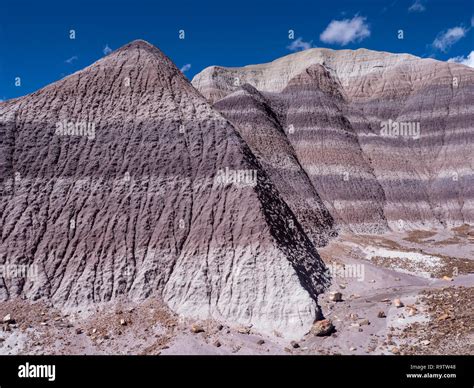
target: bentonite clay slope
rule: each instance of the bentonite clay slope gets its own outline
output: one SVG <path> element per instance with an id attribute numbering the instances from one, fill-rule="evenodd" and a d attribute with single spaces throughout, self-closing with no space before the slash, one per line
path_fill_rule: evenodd
<path id="1" fill-rule="evenodd" d="M 340 227 L 357 232 L 383 232 L 387 227 L 383 214 L 384 194 L 370 166 L 364 158 L 357 136 L 343 112 L 345 103 L 340 86 L 322 65 L 312 65 L 290 80 L 286 88 L 280 93 L 258 92 L 252 87 L 248 85 L 218 101 L 214 106 L 234 123 L 256 155 L 262 155 L 267 162 L 262 166 L 280 164 L 279 176 L 272 180 L 278 185 L 291 187 L 298 194 L 284 200 L 293 205 L 297 196 L 313 197 L 313 202 L 322 199 L 325 209 L 329 209 L 330 213 Z M 265 131 L 265 123 L 277 121 L 279 130 Z M 277 145 L 278 142 L 289 147 L 291 154 L 282 145 L 278 149 L 285 152 L 277 152 L 267 144 Z M 308 230 L 319 217 L 314 217 L 307 222 L 301 222 Z M 295 160 L 293 169 L 283 168 L 288 159 Z M 264 107 L 256 114 L 255 106 L 259 100 L 264 102 Z M 300 182 L 293 172 L 301 173 L 306 180 Z M 289 191 L 279 187 L 281 193 Z M 305 185 L 312 186 L 313 190 L 307 189 Z M 304 213 L 298 219 L 305 220 Z M 295 215 L 299 215 L 298 211 L 294 210 Z M 322 235 L 318 229 L 317 234 Z"/>
<path id="2" fill-rule="evenodd" d="M 171 61 L 156 48 L 143 41 L 134 41 L 87 68 L 26 97 L 0 104 L 1 130 L 8 141 L 2 142 L 2 169 L 6 171 L 0 203 L 1 223 L 0 264 L 23 264 L 38 271 L 36 276 L 3 279 L 0 285 L 0 299 L 19 297 L 47 298 L 58 304 L 75 306 L 125 297 L 139 300 L 153 295 L 162 297 L 174 311 L 192 317 L 222 319 L 232 323 L 249 324 L 262 331 L 280 330 L 286 336 L 298 336 L 305 332 L 319 312 L 316 297 L 328 282 L 324 266 L 302 227 L 246 144 L 227 120 L 214 110 L 183 76 Z M 94 124 L 87 137 L 58 132 L 58 123 L 81 123 Z M 252 180 L 237 181 L 230 174 L 236 170 Z"/>
<path id="3" fill-rule="evenodd" d="M 299 137 L 298 144 L 309 134 L 321 136 L 321 147 L 342 150 L 341 161 L 349 143 L 363 151 L 354 153 L 357 157 L 351 162 L 351 152 L 347 152 L 345 175 L 346 188 L 325 194 L 313 182 L 325 204 L 332 202 L 344 191 L 347 199 L 358 197 L 360 185 L 351 183 L 351 178 L 364 179 L 372 188 L 373 193 L 379 193 L 378 184 L 382 189 L 383 195 L 374 198 L 383 209 L 383 218 L 377 211 L 374 219 L 372 210 L 365 212 L 368 217 L 365 221 L 371 224 L 379 217 L 379 229 L 384 229 L 387 222 L 393 228 L 454 226 L 474 222 L 474 178 L 473 173 L 474 161 L 472 155 L 474 111 L 474 70 L 462 65 L 421 58 L 405 54 L 393 54 L 362 49 L 354 51 L 348 50 L 311 49 L 281 58 L 270 63 L 236 68 L 211 67 L 196 75 L 192 83 L 210 100 L 215 101 L 237 90 L 240 84 L 249 83 L 261 92 L 274 96 L 273 100 L 281 100 L 289 92 L 293 94 L 293 108 L 288 108 L 287 115 L 306 124 L 299 135 L 296 127 L 293 135 L 288 135 L 289 139 Z M 310 82 L 308 68 L 313 73 L 316 65 L 324 68 L 333 80 L 332 86 L 317 76 L 317 82 Z M 382 133 L 382 128 L 390 123 L 405 127 L 405 134 Z M 300 163 L 308 173 L 314 168 L 325 170 L 325 160 L 308 165 L 298 156 Z M 351 221 L 341 219 L 335 210 L 327 205 L 332 215 L 340 226 L 352 228 Z M 332 132 L 329 145 L 323 145 L 324 135 Z M 311 154 L 314 143 L 314 139 L 308 142 L 307 155 Z M 341 129 L 348 131 L 345 143 L 337 134 L 342 134 Z M 308 83 L 313 85 L 313 91 L 308 92 Z M 297 153 L 299 147 L 292 142 Z M 273 109 L 282 107 L 279 102 Z M 361 156 L 366 162 L 360 164 Z M 414 128 L 410 133 L 406 128 Z"/>

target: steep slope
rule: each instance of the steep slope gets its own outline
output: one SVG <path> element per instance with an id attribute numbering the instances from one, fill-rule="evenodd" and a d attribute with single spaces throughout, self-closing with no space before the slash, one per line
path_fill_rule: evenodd
<path id="1" fill-rule="evenodd" d="M 292 126 L 293 130 L 288 136 L 296 151 L 300 161 L 308 173 L 314 186 L 340 227 L 356 232 L 367 232 L 376 233 L 385 231 L 387 226 L 383 211 L 385 199 L 384 193 L 363 153 L 356 134 L 344 114 L 345 102 L 342 89 L 338 83 L 322 65 L 312 65 L 301 73 L 292 78 L 280 95 L 286 106 L 286 126 Z"/>
<path id="2" fill-rule="evenodd" d="M 237 91 L 217 102 L 214 106 L 232 122 L 258 159 L 276 187 L 297 218 L 313 241 L 319 246 L 325 245 L 330 237 L 335 235 L 333 220 L 310 181 L 308 176 L 300 164 L 296 154 L 285 133 L 285 129 L 281 123 L 282 119 L 270 106 L 270 101 L 250 85 L 246 84 Z"/>
<path id="3" fill-rule="evenodd" d="M 383 210 L 383 216 L 372 210 L 366 212 L 372 219 L 364 220 L 370 223 L 380 218 L 379 226 L 382 231 L 386 224 L 395 229 L 440 227 L 472 223 L 474 219 L 474 183 L 472 150 L 474 113 L 474 70 L 462 65 L 421 58 L 405 54 L 393 54 L 362 49 L 353 51 L 347 50 L 311 49 L 278 59 L 270 63 L 236 68 L 211 67 L 196 75 L 192 82 L 209 100 L 215 101 L 237 89 L 238 84 L 249 83 L 261 92 L 270 94 L 280 100 L 292 90 L 295 106 L 288 111 L 296 120 L 298 115 L 313 129 L 312 133 L 341 133 L 340 129 L 347 130 L 347 140 L 363 151 L 353 154 L 346 142 L 333 136 L 332 144 L 323 145 L 321 137 L 320 145 L 335 157 L 327 161 L 327 165 L 345 165 L 349 180 L 353 171 L 369 184 L 377 195 L 360 196 L 360 188 L 367 185 L 362 180 L 360 185 L 350 185 L 325 195 L 317 185 L 321 178 L 312 181 L 325 204 L 336 200 L 343 191 L 350 202 L 359 197 L 370 202 L 370 197 L 378 201 Z M 317 66 L 324 68 L 333 80 L 333 86 L 320 80 L 313 82 L 308 78 Z M 307 83 L 316 85 L 325 96 L 322 102 L 316 91 L 303 93 L 313 97 L 297 96 L 297 89 L 304 90 Z M 350 226 L 351 220 L 338 218 L 337 212 L 327 205 L 332 215 L 342 227 Z M 314 146 L 315 139 L 310 139 L 306 154 L 318 159 Z M 374 174 L 383 192 L 383 197 L 373 181 Z M 397 132 L 384 130 L 389 126 L 393 129 L 395 125 L 402 129 Z M 299 101 L 306 101 L 297 113 Z M 295 132 L 301 143 L 303 133 Z M 305 162 L 298 157 L 301 164 L 306 170 Z M 325 166 L 325 159 L 321 158 L 321 166 Z M 321 131 L 313 131 L 319 124 Z"/>
<path id="4" fill-rule="evenodd" d="M 317 295 L 329 282 L 324 266 L 300 224 L 253 154 L 232 125 L 211 107 L 161 51 L 144 41 L 134 41 L 89 67 L 26 97 L 0 104 L 0 129 L 8 141 L 1 145 L 6 155 L 1 168 L 7 171 L 0 200 L 1 232 L 0 263 L 7 265 L 22 265 L 36 272 L 14 278 L 4 276 L 0 285 L 0 299 L 24 297 L 32 299 L 46 298 L 58 305 L 78 306 L 124 298 L 140 300 L 152 296 L 162 297 L 173 310 L 186 316 L 223 319 L 233 323 L 252 324 L 261 331 L 281 330 L 288 336 L 298 336 L 305 332 L 318 313 Z"/>
<path id="5" fill-rule="evenodd" d="M 322 65 L 312 65 L 290 80 L 282 93 L 257 92 L 253 87 L 246 85 L 241 89 L 213 104 L 216 108 L 240 128 L 240 132 L 255 153 L 267 161 L 264 165 L 268 171 L 267 164 L 284 166 L 290 157 L 295 167 L 283 169 L 275 173 L 274 183 L 281 186 L 290 186 L 296 194 L 291 193 L 285 199 L 290 205 L 303 193 L 309 202 L 312 196 L 314 202 L 322 200 L 324 209 L 329 209 L 330 215 L 341 229 L 359 232 L 381 232 L 387 229 L 383 209 L 385 199 L 383 190 L 377 181 L 370 166 L 364 158 L 357 136 L 350 123 L 344 116 L 345 102 L 341 88 Z M 316 222 L 321 216 L 314 217 L 306 221 L 304 215 L 294 211 L 307 230 L 321 224 Z M 305 179 L 303 184 L 294 174 L 300 172 Z M 274 125 L 276 120 L 278 129 L 265 129 Z M 279 192 L 288 192 L 288 190 L 279 187 Z M 324 217 L 323 224 L 327 224 L 328 216 Z M 262 108 L 254 109 L 258 102 Z M 317 230 L 317 235 L 321 235 L 321 231 Z"/>

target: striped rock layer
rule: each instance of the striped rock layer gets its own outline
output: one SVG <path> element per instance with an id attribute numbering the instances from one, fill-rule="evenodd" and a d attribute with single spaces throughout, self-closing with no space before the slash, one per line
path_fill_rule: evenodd
<path id="1" fill-rule="evenodd" d="M 238 127 L 244 138 L 246 133 L 259 132 L 261 120 L 254 123 L 254 109 L 250 89 L 266 101 L 266 109 L 269 116 L 278 118 L 278 122 L 297 157 L 297 161 L 310 180 L 338 228 L 358 232 L 377 232 L 392 229 L 447 227 L 474 222 L 474 160 L 472 151 L 474 136 L 474 70 L 464 65 L 420 58 L 405 54 L 393 54 L 362 49 L 354 51 L 350 50 L 311 49 L 281 58 L 270 63 L 239 68 L 209 67 L 194 77 L 192 84 Z"/>

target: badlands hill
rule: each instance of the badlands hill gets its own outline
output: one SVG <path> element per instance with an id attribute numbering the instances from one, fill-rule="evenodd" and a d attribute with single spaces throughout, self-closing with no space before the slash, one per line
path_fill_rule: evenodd
<path id="1" fill-rule="evenodd" d="M 359 50 L 310 49 L 278 59 L 270 63 L 233 68 L 215 66 L 205 69 L 192 80 L 193 85 L 235 124 L 258 157 L 270 163 L 269 156 L 261 153 L 248 137 L 267 130 L 260 127 L 261 120 L 255 121 L 254 103 L 265 99 L 266 114 L 276 122 L 276 126 L 284 129 L 291 150 L 330 213 L 338 229 L 360 232 L 382 232 L 388 229 L 433 228 L 462 225 L 474 221 L 474 159 L 472 155 L 474 111 L 474 70 L 463 65 L 419 58 L 411 55 Z"/>
<path id="2" fill-rule="evenodd" d="M 184 316 L 204 319 L 213 318 L 237 324 L 251 325 L 264 332 L 278 330 L 292 336 L 304 335 L 319 313 L 316 296 L 328 285 L 329 278 L 314 246 L 295 215 L 265 169 L 231 123 L 213 108 L 160 50 L 144 41 L 134 41 L 83 70 L 27 96 L 0 104 L 0 130 L 2 134 L 2 195 L 0 199 L 1 264 L 24 265 L 37 271 L 36 276 L 5 278 L 0 284 L 0 300 L 26 298 L 31 300 L 48 299 L 58 306 L 79 307 L 121 299 L 140 300 L 151 297 L 162 298 L 172 310 Z M 307 212 L 315 223 L 312 231 L 327 237 L 330 227 L 324 221 L 330 217 L 304 175 L 302 184 L 313 198 Z"/>
<path id="3" fill-rule="evenodd" d="M 197 75 L 191 84 L 160 50 L 144 41 L 134 41 L 78 72 L 25 97 L 0 103 L 0 263 L 6 266 L 22 266 L 34 272 L 0 279 L 0 300 L 48 301 L 58 308 L 80 310 L 96 305 L 126 301 L 163 300 L 176 314 L 197 319 L 215 319 L 233 325 L 247 325 L 266 334 L 276 330 L 288 337 L 301 337 L 322 314 L 317 297 L 330 285 L 330 276 L 318 252 L 340 232 L 382 233 L 392 229 L 441 228 L 473 223 L 474 188 L 472 146 L 473 139 L 474 71 L 466 66 L 410 56 L 367 51 L 314 49 L 285 57 L 268 64 L 234 68 L 212 67 Z M 380 131 L 392 123 L 413 124 L 403 136 Z"/>

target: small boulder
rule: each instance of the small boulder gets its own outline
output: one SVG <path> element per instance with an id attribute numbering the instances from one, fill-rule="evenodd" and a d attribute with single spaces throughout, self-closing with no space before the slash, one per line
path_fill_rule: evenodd
<path id="1" fill-rule="evenodd" d="M 258 340 L 257 343 L 258 345 L 262 345 L 265 344 L 265 341 L 262 339 Z"/>
<path id="2" fill-rule="evenodd" d="M 342 293 L 338 292 L 331 292 L 329 298 L 332 301 L 337 302 L 341 302 L 342 300 Z"/>
<path id="3" fill-rule="evenodd" d="M 119 322 L 121 326 L 126 326 L 127 324 L 126 320 L 122 318 Z"/>
<path id="4" fill-rule="evenodd" d="M 334 330 L 334 326 L 331 320 L 327 319 L 321 319 L 323 320 L 316 321 L 313 325 L 310 331 L 310 333 L 316 336 L 325 336 L 331 334 Z"/>
<path id="5" fill-rule="evenodd" d="M 378 318 L 386 318 L 386 315 L 384 311 L 379 311 L 377 315 Z"/>
<path id="6" fill-rule="evenodd" d="M 216 347 L 221 347 L 222 344 L 221 343 L 219 340 L 216 340 L 213 345 Z"/>

